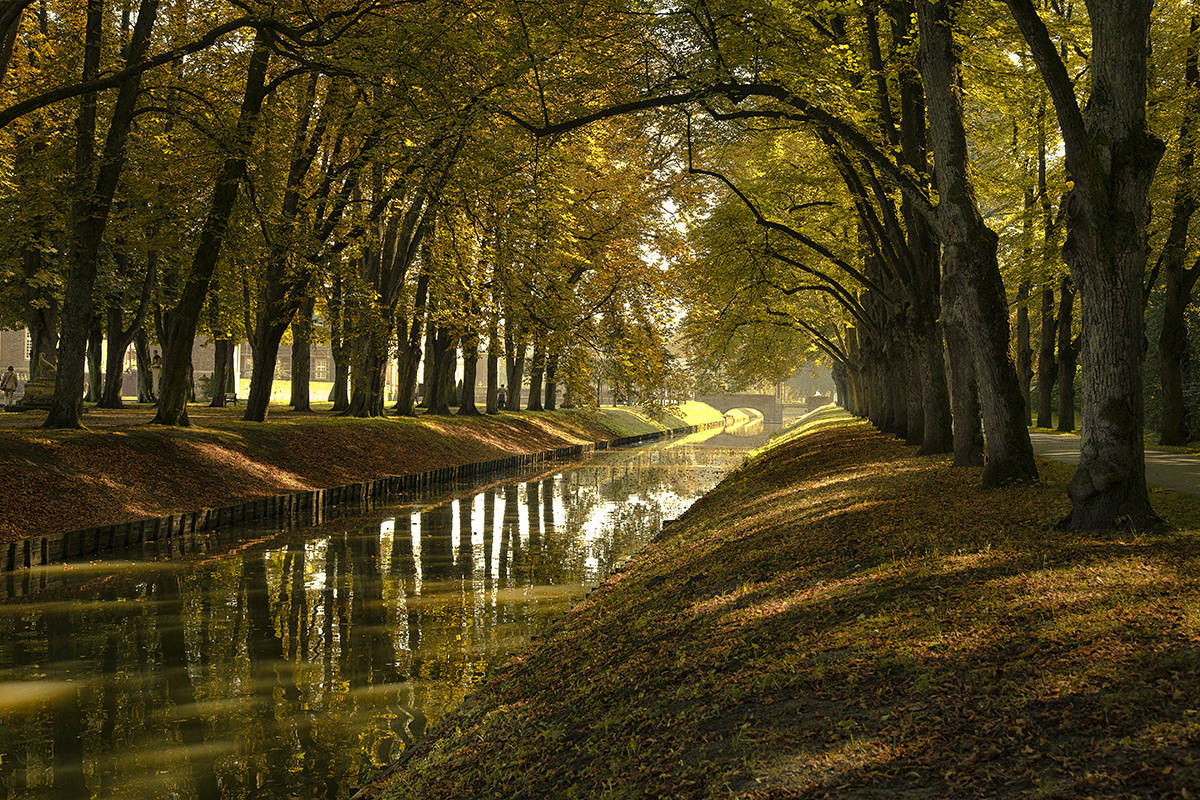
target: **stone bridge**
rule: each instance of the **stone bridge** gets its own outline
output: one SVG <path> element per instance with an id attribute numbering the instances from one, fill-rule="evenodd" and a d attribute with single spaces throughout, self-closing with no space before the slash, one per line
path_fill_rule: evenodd
<path id="1" fill-rule="evenodd" d="M 722 395 L 696 396 L 695 400 L 707 404 L 724 413 L 734 408 L 753 408 L 763 413 L 765 424 L 783 424 L 783 407 L 774 394 L 726 394 Z"/>

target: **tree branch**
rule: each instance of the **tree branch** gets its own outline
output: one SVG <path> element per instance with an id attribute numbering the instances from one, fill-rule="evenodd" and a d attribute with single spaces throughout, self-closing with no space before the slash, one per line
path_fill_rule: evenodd
<path id="1" fill-rule="evenodd" d="M 224 36 L 244 28 L 271 29 L 283 36 L 295 40 L 307 33 L 318 29 L 332 19 L 353 14 L 349 9 L 331 14 L 327 17 L 298 27 L 289 26 L 273 18 L 256 15 L 242 16 L 216 26 L 194 41 L 149 57 L 132 60 L 123 69 L 94 80 L 63 86 L 40 94 L 0 110 L 0 130 L 26 114 L 74 97 L 118 87 L 128 80 L 154 68 L 209 48 Z M 360 15 L 373 4 L 368 0 L 356 13 Z"/>
<path id="2" fill-rule="evenodd" d="M 24 115 L 61 101 L 82 95 L 117 87 L 129 79 L 154 68 L 211 47 L 222 37 L 243 28 L 260 26 L 264 20 L 259 17 L 241 17 L 218 26 L 193 42 L 129 64 L 122 69 L 98 79 L 60 87 L 30 98 L 0 110 L 0 130 Z"/>
<path id="3" fill-rule="evenodd" d="M 762 214 L 754 203 L 731 181 L 720 173 L 696 168 L 691 164 L 691 153 L 689 144 L 689 154 L 688 173 L 712 177 L 724 183 L 742 202 L 755 218 L 757 224 L 761 227 L 778 232 L 816 252 L 868 288 L 884 294 L 881 288 L 863 273 L 839 257 L 826 247 L 791 227 L 768 219 Z"/>
<path id="4" fill-rule="evenodd" d="M 597 121 L 640 111 L 678 106 L 711 98 L 724 98 L 736 106 L 750 97 L 773 99 L 792 109 L 758 109 L 723 113 L 707 107 L 708 113 L 717 121 L 758 118 L 775 119 L 813 123 L 831 132 L 857 152 L 897 186 L 911 200 L 916 211 L 924 217 L 935 230 L 939 230 L 936 210 L 924 188 L 854 125 L 782 86 L 763 82 L 746 83 L 728 82 L 714 84 L 684 92 L 647 97 L 637 100 L 616 104 L 582 116 L 554 124 L 537 126 L 503 109 L 499 112 L 539 138 L 557 135 L 577 129 Z"/>
<path id="5" fill-rule="evenodd" d="M 1005 0 L 1010 12 L 1028 45 L 1052 97 L 1064 142 L 1068 166 L 1074 180 L 1088 179 L 1082 164 L 1076 163 L 1088 153 L 1086 132 L 1082 114 L 1076 99 L 1073 82 L 1068 74 L 1065 66 L 1031 0 Z"/>

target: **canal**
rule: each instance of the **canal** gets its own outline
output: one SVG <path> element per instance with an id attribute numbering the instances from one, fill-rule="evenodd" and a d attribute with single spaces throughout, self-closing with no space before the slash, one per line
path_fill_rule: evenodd
<path id="1" fill-rule="evenodd" d="M 108 798 L 197 800 L 347 798 L 360 776 L 395 759 L 480 682 L 656 536 L 663 522 L 679 515 L 767 437 L 708 433 L 598 454 L 587 462 L 553 465 L 538 472 L 496 477 L 486 485 L 461 486 L 312 524 L 260 525 L 217 531 L 200 546 L 117 553 L 103 560 L 53 566 L 21 576 L 0 592 L 0 798 Z"/>

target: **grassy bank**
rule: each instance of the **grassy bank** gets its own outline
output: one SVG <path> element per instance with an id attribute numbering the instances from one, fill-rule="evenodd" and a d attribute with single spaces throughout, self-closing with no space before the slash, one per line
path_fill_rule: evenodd
<path id="1" fill-rule="evenodd" d="M 952 469 L 945 457 L 923 457 L 861 424 L 827 413 L 754 457 L 666 531 L 662 538 L 556 625 L 534 649 L 505 666 L 370 793 L 386 798 L 763 798 L 1200 797 L 1200 563 L 1196 562 L 1200 513 L 1195 499 L 1154 491 L 1155 505 L 1182 533 L 1082 535 L 1059 531 L 1070 467 L 1042 462 L 1043 485 L 982 492 L 977 471 Z"/>
<path id="2" fill-rule="evenodd" d="M 189 408 L 194 425 L 183 429 L 149 425 L 154 409 L 134 407 L 118 411 L 88 410 L 85 430 L 46 431 L 39 428 L 44 412 L 0 415 L 0 543 L 55 529 L 75 529 L 234 504 L 268 496 L 317 489 L 585 443 L 719 421 L 723 415 L 704 404 L 686 403 L 657 418 L 635 408 L 576 409 L 551 412 L 508 412 L 492 416 L 356 419 L 320 414 L 289 414 L 276 409 L 267 423 L 242 422 L 240 409 Z"/>

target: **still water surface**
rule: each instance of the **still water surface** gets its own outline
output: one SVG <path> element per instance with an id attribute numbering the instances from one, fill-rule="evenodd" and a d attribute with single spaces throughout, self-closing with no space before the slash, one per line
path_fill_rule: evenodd
<path id="1" fill-rule="evenodd" d="M 504 662 L 657 534 L 663 521 L 679 515 L 767 437 L 699 434 L 637 448 L 600 453 L 593 459 L 482 486 L 466 486 L 314 525 L 251 526 L 214 535 L 196 552 L 125 553 L 97 562 L 62 565 L 12 579 L 0 590 L 0 798 L 228 799 L 347 798 L 362 774 L 391 761 L 466 695 L 494 667 Z"/>

